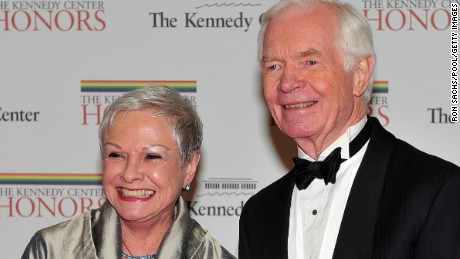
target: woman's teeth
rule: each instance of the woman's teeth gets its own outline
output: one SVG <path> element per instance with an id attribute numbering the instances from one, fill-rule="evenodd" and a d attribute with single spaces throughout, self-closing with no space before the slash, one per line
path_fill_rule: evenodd
<path id="1" fill-rule="evenodd" d="M 121 189 L 121 192 L 124 197 L 129 197 L 144 198 L 148 197 L 154 194 L 154 191 L 152 190 L 144 190 L 146 189 L 139 190 L 135 190 Z"/>

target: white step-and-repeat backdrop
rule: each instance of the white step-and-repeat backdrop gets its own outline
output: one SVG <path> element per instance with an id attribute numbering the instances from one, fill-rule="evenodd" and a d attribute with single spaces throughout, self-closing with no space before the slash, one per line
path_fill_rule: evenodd
<path id="1" fill-rule="evenodd" d="M 296 147 L 273 126 L 261 95 L 260 77 L 256 57 L 256 42 L 260 16 L 276 0 L 264 1 L 147 0 L 127 1 L 116 0 L 88 1 L 0 0 L 0 258 L 18 258 L 34 232 L 41 228 L 73 217 L 91 208 L 98 207 L 104 200 L 100 184 L 101 167 L 97 135 L 98 125 L 105 110 L 123 91 L 155 83 L 168 84 L 195 102 L 205 126 L 202 163 L 192 191 L 188 196 L 191 214 L 233 253 L 237 255 L 238 221 L 242 207 L 250 196 L 287 172 L 292 167 L 291 158 L 296 155 Z M 373 97 L 370 106 L 370 113 L 379 118 L 388 130 L 417 147 L 460 165 L 460 124 L 452 122 L 458 118 L 457 59 L 458 17 L 449 0 L 351 0 L 368 18 L 375 32 L 375 44 L 378 55 Z"/>

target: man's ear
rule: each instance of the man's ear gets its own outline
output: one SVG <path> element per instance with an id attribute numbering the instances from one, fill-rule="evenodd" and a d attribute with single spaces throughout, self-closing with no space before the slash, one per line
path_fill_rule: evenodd
<path id="1" fill-rule="evenodd" d="M 357 97 L 359 97 L 363 95 L 367 88 L 370 82 L 372 75 L 375 63 L 375 61 L 374 57 L 370 56 L 366 56 L 359 59 L 358 60 L 356 66 L 355 64 L 354 77 L 354 83 L 353 94 Z"/>

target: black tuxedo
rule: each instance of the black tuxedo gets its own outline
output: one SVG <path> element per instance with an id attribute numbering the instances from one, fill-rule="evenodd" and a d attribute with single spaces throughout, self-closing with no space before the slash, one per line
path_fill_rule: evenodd
<path id="1" fill-rule="evenodd" d="M 369 122 L 373 128 L 370 141 L 355 179 L 348 199 L 333 255 L 334 259 L 386 258 L 391 259 L 413 258 L 442 259 L 460 258 L 460 168 L 456 165 L 420 151 L 403 141 L 397 139 L 380 125 L 377 119 L 370 117 Z M 239 259 L 266 259 L 271 258 L 286 259 L 288 255 L 287 249 L 288 243 L 289 215 L 292 192 L 294 187 L 294 175 L 292 171 L 262 190 L 248 200 L 244 207 L 240 218 Z"/>

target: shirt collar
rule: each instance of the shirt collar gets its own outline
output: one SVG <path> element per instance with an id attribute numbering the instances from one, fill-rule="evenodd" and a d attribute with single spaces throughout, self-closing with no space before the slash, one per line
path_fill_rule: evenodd
<path id="1" fill-rule="evenodd" d="M 359 133 L 364 127 L 367 121 L 367 116 L 364 116 L 359 122 L 349 127 L 344 134 L 343 134 L 337 139 L 327 148 L 319 155 L 317 161 L 323 161 L 335 148 L 340 147 L 342 148 L 341 153 L 341 158 L 345 159 L 349 159 L 349 144 Z M 299 158 L 302 158 L 311 161 L 316 161 L 305 153 L 298 146 L 298 154 Z"/>

